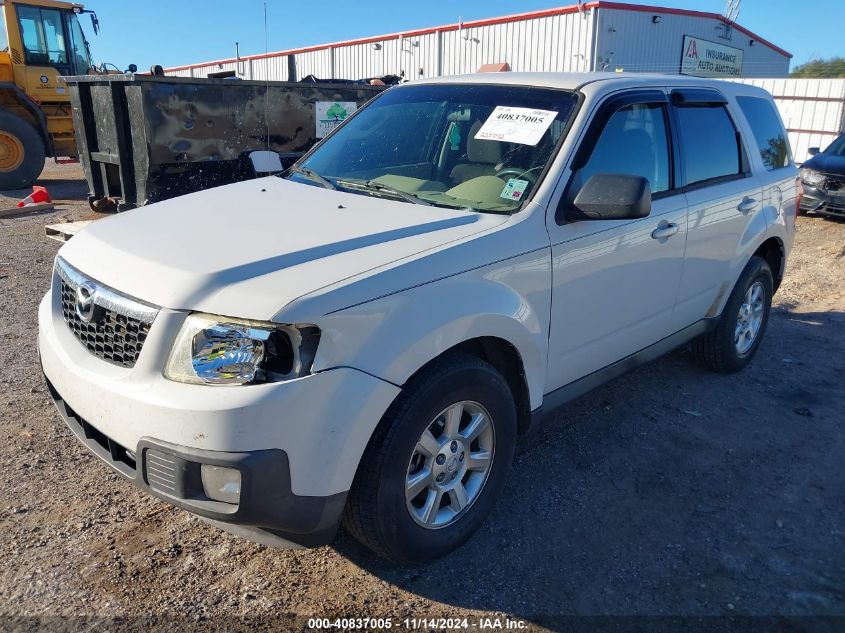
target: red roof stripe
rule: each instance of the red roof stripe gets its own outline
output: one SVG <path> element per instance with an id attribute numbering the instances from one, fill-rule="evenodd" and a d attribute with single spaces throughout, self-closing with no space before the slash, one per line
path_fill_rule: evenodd
<path id="1" fill-rule="evenodd" d="M 269 53 L 244 56 L 239 59 L 231 58 L 167 68 L 166 72 L 253 60 L 324 50 L 335 47 L 365 44 L 400 38 L 414 37 L 441 32 L 455 31 L 461 28 L 473 28 L 525 20 L 575 13 L 581 10 L 576 4 L 557 8 L 513 14 L 509 15 L 393 33 L 286 50 Z M 792 54 L 719 14 L 709 12 L 615 2 L 600 0 L 595 0 L 582 5 L 582 9 L 602 8 L 643 12 L 691 16 L 719 20 L 783 55 L 792 58 Z"/>

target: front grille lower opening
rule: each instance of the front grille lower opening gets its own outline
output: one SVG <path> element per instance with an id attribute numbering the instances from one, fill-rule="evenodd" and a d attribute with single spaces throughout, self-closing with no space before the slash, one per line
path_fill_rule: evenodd
<path id="1" fill-rule="evenodd" d="M 68 417 L 77 427 L 81 429 L 85 439 L 93 441 L 107 452 L 110 456 L 112 461 L 123 463 L 134 471 L 136 468 L 136 461 L 128 449 L 115 442 L 110 438 L 95 428 L 82 418 L 72 409 L 65 403 L 63 403 Z M 56 393 L 52 385 L 48 382 L 51 394 Z M 57 398 L 57 402 L 61 399 Z"/>

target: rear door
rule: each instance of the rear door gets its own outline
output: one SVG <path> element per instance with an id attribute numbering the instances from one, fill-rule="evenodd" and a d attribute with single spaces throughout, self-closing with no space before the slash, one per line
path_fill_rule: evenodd
<path id="1" fill-rule="evenodd" d="M 681 176 L 688 205 L 688 230 L 685 263 L 673 321 L 674 329 L 679 330 L 707 316 L 714 316 L 732 289 L 740 265 L 738 248 L 749 225 L 755 222 L 763 208 L 761 183 L 751 169 L 749 153 L 737 122 L 740 118 L 731 111 L 727 100 L 716 89 L 685 89 L 671 90 L 675 125 L 680 145 Z"/>

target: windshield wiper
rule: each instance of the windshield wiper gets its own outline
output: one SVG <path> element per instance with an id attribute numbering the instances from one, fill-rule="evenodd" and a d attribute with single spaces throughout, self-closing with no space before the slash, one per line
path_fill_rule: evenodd
<path id="1" fill-rule="evenodd" d="M 371 180 L 365 181 L 356 181 L 337 180 L 342 187 L 360 187 L 372 191 L 379 192 L 397 197 L 409 202 L 426 206 L 432 206 L 431 203 L 418 197 L 413 194 L 396 189 L 388 185 Z"/>
<path id="2" fill-rule="evenodd" d="M 312 180 L 319 183 L 324 187 L 331 190 L 335 190 L 338 188 L 327 179 L 311 169 L 299 166 L 292 166 L 289 172 L 299 173 Z"/>

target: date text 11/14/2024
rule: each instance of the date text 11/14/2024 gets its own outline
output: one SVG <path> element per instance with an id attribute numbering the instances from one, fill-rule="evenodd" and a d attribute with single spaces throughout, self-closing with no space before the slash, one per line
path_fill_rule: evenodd
<path id="1" fill-rule="evenodd" d="M 484 631 L 507 630 L 521 630 L 527 628 L 527 624 L 524 620 L 514 619 L 507 617 L 482 617 L 477 619 L 463 618 L 437 618 L 415 617 L 396 619 L 390 618 L 353 617 L 349 618 L 310 618 L 307 622 L 307 629 L 315 631 L 336 629 L 341 630 L 389 630 L 393 629 L 402 630 L 480 630 Z"/>

